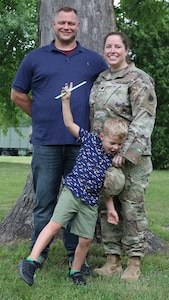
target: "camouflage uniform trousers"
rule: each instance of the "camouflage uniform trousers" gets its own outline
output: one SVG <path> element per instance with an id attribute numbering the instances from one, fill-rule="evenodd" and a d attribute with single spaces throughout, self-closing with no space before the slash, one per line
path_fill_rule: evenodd
<path id="1" fill-rule="evenodd" d="M 143 156 L 139 158 L 137 165 L 132 164 L 126 161 L 125 165 L 122 169 L 125 176 L 125 185 L 123 190 L 118 196 L 114 197 L 114 204 L 119 216 L 119 221 L 118 225 L 109 224 L 107 221 L 107 216 L 104 203 L 103 195 L 100 193 L 99 207 L 99 211 L 102 240 L 104 245 L 104 250 L 106 255 L 111 254 L 125 255 L 129 257 L 134 256 L 144 256 L 146 243 L 145 236 L 145 232 L 147 228 L 147 221 L 145 209 L 144 204 L 144 198 L 146 189 L 148 185 L 149 177 L 152 171 L 152 164 L 150 156 Z"/>

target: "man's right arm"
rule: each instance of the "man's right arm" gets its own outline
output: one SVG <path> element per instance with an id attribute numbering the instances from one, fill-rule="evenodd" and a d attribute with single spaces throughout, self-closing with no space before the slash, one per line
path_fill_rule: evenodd
<path id="1" fill-rule="evenodd" d="M 18 106 L 28 115 L 31 117 L 31 109 L 32 101 L 30 97 L 26 94 L 18 91 L 14 89 L 11 89 L 11 100 Z"/>

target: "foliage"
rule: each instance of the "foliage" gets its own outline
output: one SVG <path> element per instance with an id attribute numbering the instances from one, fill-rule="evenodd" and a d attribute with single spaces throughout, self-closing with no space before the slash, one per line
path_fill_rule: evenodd
<path id="1" fill-rule="evenodd" d="M 168 106 L 169 90 L 168 88 L 169 84 L 169 1 L 165 0 L 136 0 L 127 0 L 129 1 L 121 0 L 119 7 L 115 8 L 117 27 L 119 31 L 124 31 L 128 36 L 131 42 L 131 50 L 137 66 L 138 67 L 144 70 L 152 76 L 155 82 L 158 101 L 157 115 L 156 122 L 152 138 L 153 149 L 152 153 L 153 163 L 155 168 L 160 169 L 165 168 L 169 166 L 168 144 L 169 138 L 169 104 Z"/>
<path id="2" fill-rule="evenodd" d="M 1 112 L 0 117 L 0 126 L 4 129 L 10 126 L 20 126 L 20 122 L 24 117 L 24 124 L 29 123 L 29 118 L 24 115 L 10 100 L 10 93 L 12 82 L 18 67 L 25 54 L 37 45 L 37 1 L 35 0 L 31 1 L 27 0 L 24 1 L 20 0 L 2 0 L 0 3 L 0 16 L 1 20 L 0 25 L 0 76 L 1 80 L 0 89 L 0 108 Z"/>

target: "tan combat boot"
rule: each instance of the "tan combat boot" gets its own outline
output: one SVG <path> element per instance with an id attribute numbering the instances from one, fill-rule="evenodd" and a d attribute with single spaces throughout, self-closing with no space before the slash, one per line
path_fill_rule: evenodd
<path id="1" fill-rule="evenodd" d="M 93 272 L 94 274 L 106 276 L 116 275 L 122 272 L 122 268 L 120 263 L 120 259 L 119 255 L 107 255 L 107 260 L 104 266 L 103 267 L 94 269 Z"/>
<path id="2" fill-rule="evenodd" d="M 127 265 L 128 265 L 128 266 L 123 273 L 121 277 L 121 280 L 128 282 L 137 281 L 141 273 L 140 268 L 140 257 L 133 257 L 129 258 Z"/>

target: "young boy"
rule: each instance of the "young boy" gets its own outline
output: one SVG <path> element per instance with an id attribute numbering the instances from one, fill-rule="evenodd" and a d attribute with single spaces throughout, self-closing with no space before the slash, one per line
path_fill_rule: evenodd
<path id="1" fill-rule="evenodd" d="M 111 165 L 112 158 L 120 148 L 126 137 L 128 131 L 128 127 L 125 121 L 119 118 L 110 118 L 105 121 L 103 129 L 98 136 L 85 130 L 74 123 L 70 107 L 70 99 L 71 93 L 68 91 L 73 87 L 71 82 L 69 88 L 66 84 L 62 92 L 66 94 L 62 98 L 62 105 L 63 117 L 65 125 L 68 129 L 77 139 L 81 139 L 82 145 L 74 167 L 71 173 L 67 175 L 63 182 L 64 186 L 53 214 L 52 218 L 46 226 L 41 232 L 28 258 L 21 260 L 19 265 L 20 269 L 20 274 L 23 280 L 30 286 L 34 283 L 34 274 L 39 265 L 37 261 L 40 254 L 45 247 L 50 241 L 61 229 L 66 227 L 70 219 L 73 219 L 71 231 L 79 236 L 79 241 L 75 252 L 75 256 L 72 265 L 69 276 L 75 284 L 87 284 L 80 271 L 83 262 L 88 251 L 88 248 L 93 238 L 97 218 L 98 198 L 99 193 L 103 185 L 106 171 Z M 118 216 L 115 210 L 112 197 L 105 193 L 106 203 L 109 223 L 118 224 Z"/>

